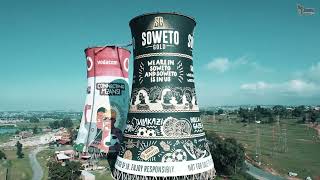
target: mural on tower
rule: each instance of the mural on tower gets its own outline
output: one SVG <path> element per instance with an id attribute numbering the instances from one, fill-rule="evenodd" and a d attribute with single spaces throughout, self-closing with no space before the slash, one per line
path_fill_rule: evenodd
<path id="1" fill-rule="evenodd" d="M 134 67 L 133 80 L 130 105 L 123 141 L 113 174 L 115 179 L 151 179 L 155 177 L 177 177 L 203 179 L 212 179 L 215 175 L 215 171 L 213 162 L 200 118 L 194 82 L 193 61 L 192 57 L 195 21 L 191 18 L 186 16 L 174 13 L 154 13 L 136 17 L 130 21 L 130 25 L 133 39 Z"/>
<path id="2" fill-rule="evenodd" d="M 88 80 L 87 95 L 82 118 L 77 139 L 74 147 L 78 152 L 102 155 L 111 152 L 118 152 L 120 149 L 120 143 L 123 138 L 123 132 L 128 111 L 129 99 L 128 72 L 130 52 L 126 49 L 113 46 L 107 46 L 105 47 L 99 47 L 87 48 L 85 51 L 87 62 L 87 76 Z"/>

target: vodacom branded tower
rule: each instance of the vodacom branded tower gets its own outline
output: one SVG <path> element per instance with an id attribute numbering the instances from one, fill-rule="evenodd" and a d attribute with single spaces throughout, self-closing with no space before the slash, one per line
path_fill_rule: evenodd
<path id="1" fill-rule="evenodd" d="M 127 124 L 124 133 L 124 140 L 117 160 L 113 174 L 114 178 L 120 180 L 128 179 L 132 180 L 161 179 L 192 179 L 203 180 L 212 179 L 215 175 L 214 165 L 200 119 L 200 115 L 195 90 L 192 54 L 193 50 L 194 28 L 196 24 L 195 20 L 186 16 L 174 13 L 153 13 L 136 17 L 130 21 L 130 25 L 133 38 L 134 68 L 130 107 L 128 115 Z"/>
<path id="2" fill-rule="evenodd" d="M 128 68 L 130 53 L 129 51 L 123 48 L 112 46 L 107 46 L 105 47 L 99 47 L 87 48 L 85 51 L 87 62 L 87 76 L 88 80 L 87 95 L 77 139 L 75 145 L 75 149 L 85 155 L 89 154 L 95 156 L 104 155 L 110 151 L 116 152 L 120 150 L 120 143 L 122 139 L 122 133 L 124 129 L 126 119 L 128 111 L 129 92 L 128 81 Z"/>

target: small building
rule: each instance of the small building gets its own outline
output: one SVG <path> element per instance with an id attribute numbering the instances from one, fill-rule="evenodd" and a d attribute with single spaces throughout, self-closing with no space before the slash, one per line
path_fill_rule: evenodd
<path id="1" fill-rule="evenodd" d="M 64 150 L 63 153 L 68 156 L 72 159 L 74 159 L 75 153 L 75 151 L 73 150 Z"/>
<path id="2" fill-rule="evenodd" d="M 64 163 L 65 162 L 69 161 L 69 160 L 72 158 L 68 156 L 63 153 L 58 153 L 57 155 L 56 153 L 55 159 L 56 157 L 56 161 Z"/>

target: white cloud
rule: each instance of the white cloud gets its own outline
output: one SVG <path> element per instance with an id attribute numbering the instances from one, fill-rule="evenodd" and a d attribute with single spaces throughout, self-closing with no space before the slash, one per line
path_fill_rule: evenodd
<path id="1" fill-rule="evenodd" d="M 229 58 L 225 57 L 221 57 L 213 59 L 212 61 L 207 64 L 207 69 L 215 71 L 222 73 L 227 71 L 231 69 L 242 68 L 248 68 L 257 72 L 270 72 L 272 71 L 270 68 L 264 67 L 258 63 L 254 61 L 252 61 L 250 57 L 248 55 L 244 55 L 232 61 Z"/>
<path id="2" fill-rule="evenodd" d="M 230 68 L 231 64 L 228 59 L 229 58 L 215 58 L 214 60 L 210 62 L 207 66 L 207 68 L 211 70 L 215 70 L 219 72 L 224 72 L 228 70 Z"/>
<path id="3" fill-rule="evenodd" d="M 296 79 L 292 80 L 288 81 L 290 82 L 285 83 L 285 87 L 287 87 L 287 91 L 289 92 L 302 93 L 310 93 L 316 91 L 318 89 L 317 85 L 316 85 L 312 82 L 307 82 L 302 80 Z"/>
<path id="4" fill-rule="evenodd" d="M 315 102 L 320 96 L 320 61 L 303 70 L 297 71 L 293 77 L 287 80 L 281 81 L 276 83 L 272 82 L 259 81 L 251 83 L 244 83 L 240 85 L 241 93 L 257 96 L 255 97 L 261 97 L 269 99 L 273 98 L 275 102 L 282 99 L 286 99 L 293 102 L 300 100 L 304 100 L 307 102 Z"/>
<path id="5" fill-rule="evenodd" d="M 241 89 L 246 90 L 251 90 L 255 91 L 258 90 L 262 90 L 267 89 L 272 87 L 272 85 L 264 82 L 262 81 L 260 81 L 256 83 L 250 83 L 242 84 L 240 87 Z"/>
<path id="6" fill-rule="evenodd" d="M 240 84 L 240 89 L 248 92 L 259 93 L 263 92 L 265 95 L 265 93 L 269 93 L 276 96 L 277 95 L 292 95 L 307 96 L 311 96 L 316 94 L 319 93 L 320 87 L 320 86 L 312 82 L 307 81 L 299 79 L 295 79 L 287 81 L 286 81 L 279 83 L 268 83 L 261 81 L 254 83 L 245 83 L 241 85 Z"/>

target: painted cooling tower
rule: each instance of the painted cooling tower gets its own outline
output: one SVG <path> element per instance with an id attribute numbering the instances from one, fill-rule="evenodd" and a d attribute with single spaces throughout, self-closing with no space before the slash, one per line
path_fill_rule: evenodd
<path id="1" fill-rule="evenodd" d="M 192 53 L 195 22 L 192 18 L 174 13 L 156 13 L 139 16 L 130 21 L 130 25 L 133 38 L 134 58 L 134 67 L 133 80 L 130 105 L 126 127 L 124 133 L 124 138 L 119 155 L 116 162 L 113 174 L 114 178 L 119 180 L 126 179 L 196 179 L 202 180 L 214 178 L 215 172 L 214 165 L 200 119 L 200 115 L 195 91 Z"/>
<path id="2" fill-rule="evenodd" d="M 86 154 L 103 155 L 103 153 L 120 151 L 120 143 L 126 120 L 128 111 L 129 99 L 128 74 L 128 67 L 130 52 L 125 49 L 113 46 L 108 46 L 104 47 L 97 47 L 84 49 L 87 61 L 87 76 L 88 80 L 87 95 L 80 126 L 77 139 L 74 147 L 76 151 Z"/>

